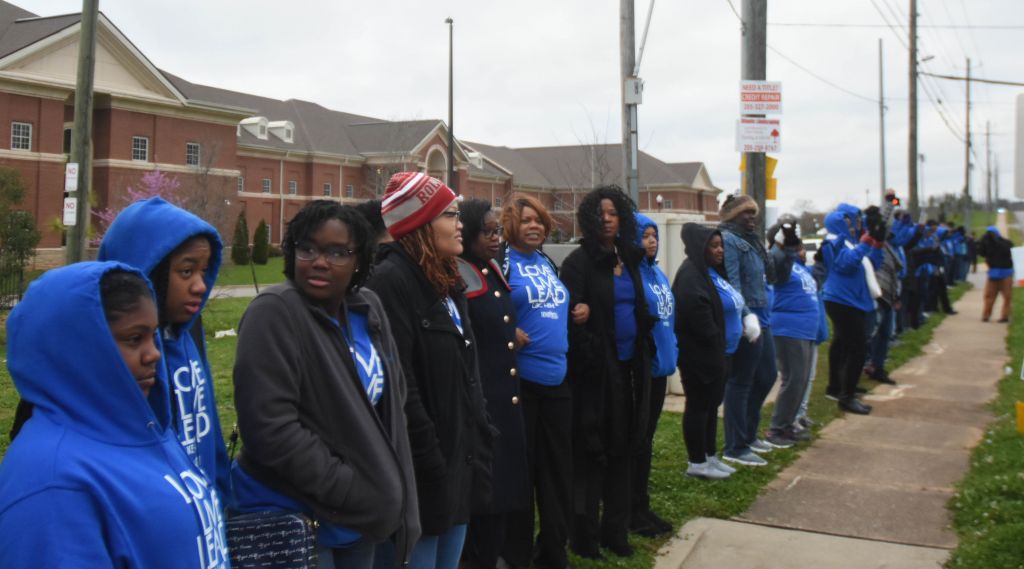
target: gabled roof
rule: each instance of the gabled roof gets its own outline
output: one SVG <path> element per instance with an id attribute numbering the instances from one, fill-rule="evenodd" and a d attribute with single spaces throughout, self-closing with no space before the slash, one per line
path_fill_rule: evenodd
<path id="1" fill-rule="evenodd" d="M 347 126 L 349 136 L 360 153 L 384 153 L 388 154 L 405 153 L 414 149 L 436 128 L 442 123 L 438 120 L 418 120 L 414 121 L 385 122 L 381 121 L 356 123 Z"/>
<path id="2" fill-rule="evenodd" d="M 488 160 L 496 164 L 503 171 L 514 175 L 517 184 L 538 187 L 547 187 L 551 185 L 545 177 L 533 167 L 527 159 L 519 154 L 517 150 L 504 146 L 494 146 L 481 143 L 461 141 L 463 145 L 481 153 Z"/>

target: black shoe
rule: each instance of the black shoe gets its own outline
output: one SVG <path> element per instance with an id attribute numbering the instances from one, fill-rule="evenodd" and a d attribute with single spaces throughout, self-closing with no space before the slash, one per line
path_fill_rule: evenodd
<path id="1" fill-rule="evenodd" d="M 577 555 L 583 558 L 592 560 L 603 561 L 606 559 L 600 550 L 599 545 L 588 539 L 586 544 L 573 541 L 570 545 L 570 549 Z"/>
<path id="2" fill-rule="evenodd" d="M 884 369 L 878 369 L 868 376 L 870 378 L 880 383 L 892 385 L 896 385 L 898 383 L 892 379 Z"/>
<path id="3" fill-rule="evenodd" d="M 869 391 L 865 388 L 858 386 L 854 387 L 854 392 L 858 394 L 864 394 L 868 392 Z"/>
<path id="4" fill-rule="evenodd" d="M 631 546 L 626 541 L 618 542 L 602 541 L 602 546 L 606 548 L 618 557 L 631 557 L 634 552 Z"/>
<path id="5" fill-rule="evenodd" d="M 840 400 L 838 404 L 839 409 L 852 413 L 864 415 L 870 414 L 872 410 L 871 406 L 865 404 L 855 398 L 850 398 L 848 399 Z"/>
<path id="6" fill-rule="evenodd" d="M 658 536 L 661 533 L 648 518 L 642 514 L 637 514 L 632 517 L 630 524 L 630 531 L 638 535 L 651 538 Z"/>
<path id="7" fill-rule="evenodd" d="M 645 518 L 657 529 L 659 534 L 665 534 L 671 532 L 673 529 L 673 525 L 656 514 L 652 511 L 648 510 L 645 515 Z"/>
<path id="8" fill-rule="evenodd" d="M 958 314 L 958 311 L 954 310 L 951 310 L 946 312 L 946 315 L 954 315 Z"/>

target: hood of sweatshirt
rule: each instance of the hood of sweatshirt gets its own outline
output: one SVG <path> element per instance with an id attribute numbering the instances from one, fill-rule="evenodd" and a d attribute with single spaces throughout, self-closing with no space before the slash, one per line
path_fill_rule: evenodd
<path id="1" fill-rule="evenodd" d="M 136 267 L 149 276 L 160 262 L 187 240 L 200 235 L 208 237 L 211 244 L 211 257 L 204 279 L 207 288 L 199 311 L 181 330 L 188 330 L 196 319 L 207 301 L 214 285 L 221 265 L 223 244 L 216 229 L 199 217 L 158 197 L 137 201 L 120 212 L 105 234 L 99 249 L 98 259 L 102 261 L 120 261 Z"/>
<path id="2" fill-rule="evenodd" d="M 157 385 L 153 387 L 147 400 L 123 359 L 104 315 L 100 293 L 100 278 L 109 271 L 121 270 L 143 275 L 136 269 L 118 262 L 84 262 L 48 271 L 31 284 L 23 298 L 12 311 L 7 323 L 8 345 L 8 366 L 15 385 L 23 398 L 35 405 L 35 412 L 45 413 L 55 422 L 95 440 L 120 445 L 146 444 L 155 441 L 154 432 L 162 432 L 169 422 L 168 391 L 162 374 L 156 374 Z M 159 421 L 160 429 L 154 430 L 153 421 Z"/>
<path id="3" fill-rule="evenodd" d="M 1001 234 L 999 230 L 995 225 L 992 225 L 987 227 L 986 231 L 987 233 L 991 233 L 998 237 L 1001 237 Z"/>
<path id="4" fill-rule="evenodd" d="M 648 259 L 643 247 L 643 235 L 648 227 L 654 227 L 656 237 L 658 240 L 658 249 L 660 252 L 660 237 L 657 223 L 652 219 L 647 216 L 637 212 L 635 216 L 637 228 L 637 234 L 636 243 L 643 253 L 644 261 L 648 263 L 655 263 L 657 256 L 656 252 L 654 260 Z"/>
<path id="5" fill-rule="evenodd" d="M 721 232 L 717 229 L 707 227 L 693 223 L 686 223 L 681 230 L 681 236 L 687 258 L 699 269 L 702 274 L 708 274 L 708 269 L 705 254 L 710 239 L 715 235 L 721 236 Z"/>
<path id="6" fill-rule="evenodd" d="M 841 203 L 836 209 L 825 217 L 825 226 L 829 233 L 849 241 L 854 241 L 858 238 L 851 234 L 851 228 L 856 228 L 860 215 L 860 209 L 855 206 L 845 203 Z"/>

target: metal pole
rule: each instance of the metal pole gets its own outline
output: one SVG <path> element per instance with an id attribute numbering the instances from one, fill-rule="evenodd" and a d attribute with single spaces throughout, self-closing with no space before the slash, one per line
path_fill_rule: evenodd
<path id="1" fill-rule="evenodd" d="M 741 80 L 766 80 L 766 74 L 767 0 L 743 0 L 742 9 L 742 45 Z M 765 153 L 746 153 L 745 189 L 747 193 L 754 199 L 759 208 L 757 223 L 758 231 L 763 234 L 765 223 L 765 200 L 766 196 Z"/>
<path id="2" fill-rule="evenodd" d="M 879 109 L 880 131 L 880 185 L 881 199 L 884 200 L 887 186 L 886 181 L 886 164 L 885 141 L 885 122 L 884 117 L 885 113 L 884 92 L 883 65 L 883 43 L 880 37 L 878 41 L 879 53 Z"/>
<path id="3" fill-rule="evenodd" d="M 449 43 L 448 112 L 448 186 L 457 194 L 459 193 L 458 182 L 455 166 L 455 162 L 456 150 L 454 140 L 453 109 L 453 19 L 450 17 L 445 20 L 449 27 Z"/>
<path id="4" fill-rule="evenodd" d="M 78 183 L 78 190 L 69 197 L 77 198 L 76 217 L 76 225 L 68 229 L 65 256 L 67 264 L 83 261 L 90 213 L 89 200 L 90 191 L 92 146 L 91 141 L 93 117 L 93 90 L 95 63 L 96 29 L 99 0 L 84 0 L 81 18 L 79 47 L 71 156 L 70 161 L 79 164 Z"/>
<path id="5" fill-rule="evenodd" d="M 986 120 L 986 186 L 987 208 L 990 213 L 993 209 L 992 182 L 990 135 L 990 122 Z"/>
<path id="6" fill-rule="evenodd" d="M 636 65 L 634 4 L 633 0 L 620 0 L 620 90 L 622 101 L 622 139 L 623 161 L 623 188 L 634 202 L 639 204 L 638 165 L 637 111 L 636 104 L 626 104 L 626 80 L 632 77 Z"/>
<path id="7" fill-rule="evenodd" d="M 917 0 L 910 0 L 909 19 L 909 89 L 908 93 L 909 107 L 908 162 L 908 206 L 913 216 L 917 218 L 919 210 L 918 190 L 917 183 L 918 178 L 917 165 L 918 156 L 917 117 L 917 29 Z"/>
<path id="8" fill-rule="evenodd" d="M 964 214 L 963 225 L 970 227 L 971 218 L 971 210 L 970 173 L 971 166 L 970 162 L 971 150 L 971 125 L 970 116 L 971 112 L 970 95 L 971 91 L 970 86 L 971 63 L 970 58 L 966 58 L 966 99 L 965 152 L 965 163 L 963 195 L 964 199 Z"/>

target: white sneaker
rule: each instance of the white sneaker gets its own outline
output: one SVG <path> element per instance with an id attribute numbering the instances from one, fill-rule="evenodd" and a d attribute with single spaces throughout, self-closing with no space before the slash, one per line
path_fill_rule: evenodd
<path id="1" fill-rule="evenodd" d="M 749 449 L 754 452 L 760 454 L 771 452 L 775 447 L 770 445 L 762 439 L 756 439 L 751 443 L 749 445 Z"/>
<path id="2" fill-rule="evenodd" d="M 729 474 L 733 474 L 738 470 L 726 464 L 719 459 L 717 455 L 707 455 L 707 463 L 713 467 Z"/>
<path id="3" fill-rule="evenodd" d="M 710 465 L 707 461 L 703 463 L 690 463 L 686 472 L 687 476 L 712 480 L 719 480 L 729 478 L 730 474 L 726 472 L 717 469 Z"/>

